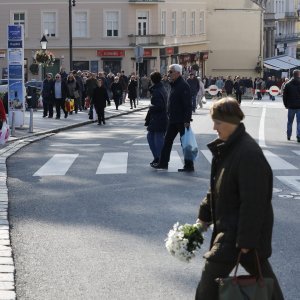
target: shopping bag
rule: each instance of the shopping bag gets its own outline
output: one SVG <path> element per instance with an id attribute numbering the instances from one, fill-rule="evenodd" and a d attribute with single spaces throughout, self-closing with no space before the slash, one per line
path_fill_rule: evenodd
<path id="1" fill-rule="evenodd" d="M 192 160 L 192 161 L 196 160 L 196 159 L 198 155 L 198 147 L 196 139 L 191 127 L 187 128 L 185 128 L 185 131 L 184 135 L 181 136 L 181 143 L 183 151 L 184 159 L 187 160 Z"/>
<path id="2" fill-rule="evenodd" d="M 91 98 L 87 97 L 85 99 L 85 107 L 86 109 L 90 108 L 90 99 Z"/>
<path id="3" fill-rule="evenodd" d="M 274 283 L 272 278 L 263 278 L 260 265 L 258 256 L 256 250 L 255 252 L 256 258 L 259 276 L 258 277 L 254 276 L 248 275 L 237 276 L 237 270 L 239 265 L 242 252 L 240 252 L 238 258 L 233 277 L 221 278 L 216 279 L 219 286 L 219 300 L 242 300 L 246 299 L 253 300 L 272 300 L 273 288 Z"/>
<path id="4" fill-rule="evenodd" d="M 97 121 L 98 119 L 98 117 L 95 107 L 93 107 L 93 121 Z"/>
<path id="5" fill-rule="evenodd" d="M 74 109 L 74 99 L 66 99 L 65 102 L 65 110 L 68 112 L 72 112 Z"/>
<path id="6" fill-rule="evenodd" d="M 10 135 L 10 130 L 8 125 L 6 121 L 3 121 L 2 127 L 0 133 L 0 144 L 2 144 L 2 145 L 6 143 Z"/>

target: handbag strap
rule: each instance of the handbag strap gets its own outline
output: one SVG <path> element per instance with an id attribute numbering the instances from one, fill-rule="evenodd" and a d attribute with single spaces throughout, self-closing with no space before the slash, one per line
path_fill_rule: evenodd
<path id="1" fill-rule="evenodd" d="M 255 253 L 256 261 L 259 277 L 258 279 L 261 285 L 264 285 L 264 282 L 262 274 L 261 267 L 258 255 L 256 248 L 254 251 Z M 241 250 L 238 255 L 237 262 L 235 267 L 234 276 L 234 280 L 236 280 L 237 276 L 238 267 L 240 263 L 241 255 L 243 254 Z"/>

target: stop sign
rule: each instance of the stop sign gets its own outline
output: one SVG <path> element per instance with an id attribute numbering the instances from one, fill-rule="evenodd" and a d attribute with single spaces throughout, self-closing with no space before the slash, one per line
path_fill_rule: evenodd
<path id="1" fill-rule="evenodd" d="M 269 94 L 271 94 L 273 96 L 277 96 L 279 93 L 280 89 L 276 86 L 271 86 L 269 89 Z"/>
<path id="2" fill-rule="evenodd" d="M 210 87 L 209 85 L 208 91 L 210 95 L 214 96 L 218 94 L 218 87 L 215 85 L 211 85 Z"/>

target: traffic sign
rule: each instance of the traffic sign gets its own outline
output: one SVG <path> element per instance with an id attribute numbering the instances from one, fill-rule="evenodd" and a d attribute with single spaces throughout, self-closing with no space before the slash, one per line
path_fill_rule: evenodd
<path id="1" fill-rule="evenodd" d="M 269 94 L 273 96 L 277 96 L 279 94 L 280 90 L 277 86 L 271 86 L 269 89 Z"/>
<path id="2" fill-rule="evenodd" d="M 144 52 L 144 48 L 141 46 L 137 45 L 135 48 L 135 58 L 137 63 L 142 63 L 143 61 Z"/>
<path id="3" fill-rule="evenodd" d="M 213 96 L 217 95 L 219 90 L 217 86 L 216 85 L 212 85 L 208 87 L 208 93 Z"/>

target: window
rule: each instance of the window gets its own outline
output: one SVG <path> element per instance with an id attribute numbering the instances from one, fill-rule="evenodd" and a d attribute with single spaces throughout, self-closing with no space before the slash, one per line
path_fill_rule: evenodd
<path id="1" fill-rule="evenodd" d="M 87 12 L 75 12 L 74 15 L 74 22 L 73 27 L 74 25 L 73 37 L 87 37 L 88 35 L 88 28 L 87 24 L 88 20 L 87 16 Z"/>
<path id="2" fill-rule="evenodd" d="M 18 25 L 23 25 L 24 33 L 26 36 L 25 32 L 26 33 L 25 23 L 26 21 L 26 16 L 25 12 L 12 12 L 11 15 L 11 24 Z"/>
<path id="3" fill-rule="evenodd" d="M 106 14 L 106 36 L 109 37 L 118 37 L 119 35 L 119 12 L 117 11 L 107 11 Z"/>
<path id="4" fill-rule="evenodd" d="M 202 11 L 201 10 L 200 15 L 199 22 L 200 20 L 199 28 L 199 32 L 200 34 L 204 34 L 205 32 L 205 18 L 204 11 Z"/>
<path id="5" fill-rule="evenodd" d="M 166 11 L 162 11 L 161 14 L 161 34 L 166 34 Z"/>
<path id="6" fill-rule="evenodd" d="M 137 28 L 137 34 L 140 35 L 147 35 L 148 33 L 148 28 L 149 12 L 147 11 L 139 11 L 137 15 L 137 23 L 138 21 Z"/>
<path id="7" fill-rule="evenodd" d="M 56 29 L 56 12 L 43 12 L 42 15 L 42 33 L 48 36 L 49 37 L 53 37 L 57 36 Z"/>
<path id="8" fill-rule="evenodd" d="M 176 18 L 177 20 L 176 12 L 173 11 L 172 14 L 172 35 L 175 36 L 176 36 L 177 32 L 177 23 L 175 22 L 177 22 Z"/>
<path id="9" fill-rule="evenodd" d="M 191 35 L 195 35 L 195 29 L 196 31 L 195 24 L 195 12 L 194 10 L 191 14 Z"/>
<path id="10" fill-rule="evenodd" d="M 186 35 L 187 29 L 187 22 L 186 24 L 187 20 L 186 15 L 186 11 L 183 11 L 182 13 L 181 32 L 182 35 Z"/>

